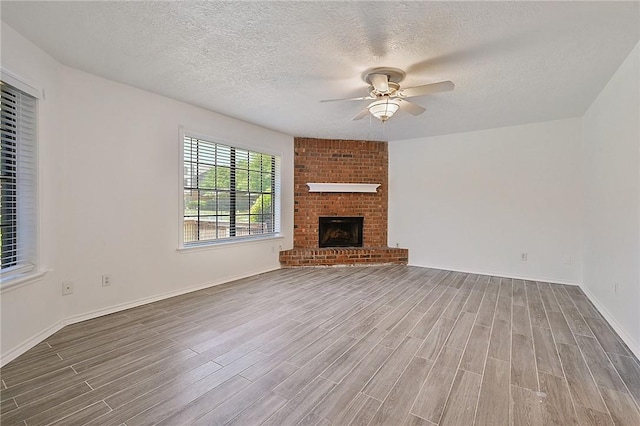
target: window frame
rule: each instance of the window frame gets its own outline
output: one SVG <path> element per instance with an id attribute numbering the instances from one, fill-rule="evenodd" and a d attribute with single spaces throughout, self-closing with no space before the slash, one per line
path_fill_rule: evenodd
<path id="1" fill-rule="evenodd" d="M 46 272 L 40 270 L 40 238 L 39 183 L 40 168 L 39 149 L 39 133 L 40 103 L 44 98 L 44 91 L 19 76 L 15 73 L 3 67 L 0 70 L 0 79 L 9 86 L 33 98 L 33 133 L 32 150 L 33 158 L 26 166 L 34 168 L 29 177 L 33 184 L 26 189 L 19 182 L 16 191 L 19 206 L 25 203 L 19 200 L 19 193 L 25 191 L 32 193 L 27 202 L 31 211 L 28 218 L 29 223 L 20 223 L 19 218 L 16 224 L 18 233 L 26 232 L 32 236 L 26 238 L 18 236 L 18 246 L 28 245 L 26 250 L 29 254 L 22 258 L 18 254 L 17 264 L 3 269 L 0 278 L 0 286 L 2 290 L 29 283 L 42 277 Z M 19 253 L 26 249 L 18 248 Z M 18 174 L 22 174 L 18 168 Z"/>
<path id="2" fill-rule="evenodd" d="M 231 245 L 240 245 L 282 238 L 281 229 L 281 198 L 282 160 L 283 156 L 281 152 L 261 146 L 244 143 L 217 136 L 208 135 L 188 130 L 180 126 L 179 139 L 179 178 L 181 183 L 179 196 L 180 216 L 179 221 L 178 252 L 198 251 Z M 184 181 L 185 177 L 184 169 L 185 157 L 184 146 L 185 138 L 198 139 L 212 143 L 223 145 L 240 150 L 277 157 L 279 164 L 275 166 L 272 187 L 274 189 L 272 201 L 274 207 L 273 232 L 268 233 L 198 241 L 191 243 L 185 243 L 184 223 L 185 201 L 184 193 L 185 189 Z"/>

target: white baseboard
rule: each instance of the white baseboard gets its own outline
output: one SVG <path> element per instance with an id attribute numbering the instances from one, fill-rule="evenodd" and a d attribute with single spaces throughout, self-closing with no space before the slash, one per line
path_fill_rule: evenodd
<path id="1" fill-rule="evenodd" d="M 237 280 L 276 270 L 281 268 L 277 267 L 258 271 L 248 272 L 219 280 L 200 284 L 177 290 L 108 307 L 64 318 L 53 325 L 35 335 L 16 347 L 11 349 L 0 356 L 0 368 L 46 339 L 61 329 L 65 326 L 121 311 L 161 300 L 219 285 L 228 283 Z"/>
<path id="2" fill-rule="evenodd" d="M 409 263 L 409 266 L 414 266 L 435 269 L 457 272 L 467 273 L 481 275 L 486 275 L 531 281 L 553 283 L 580 286 L 580 283 L 555 278 L 532 276 L 517 275 L 494 271 L 480 270 L 462 269 L 454 267 L 444 266 L 425 265 Z"/>
<path id="3" fill-rule="evenodd" d="M 5 365 L 16 358 L 37 345 L 44 340 L 64 327 L 65 325 L 63 321 L 59 321 L 18 345 L 0 356 L 0 367 Z"/>
<path id="4" fill-rule="evenodd" d="M 631 351 L 633 352 L 637 359 L 640 359 L 640 346 L 631 337 L 615 318 L 604 306 L 586 286 L 581 285 L 580 287 L 588 298 L 603 316 Z"/>

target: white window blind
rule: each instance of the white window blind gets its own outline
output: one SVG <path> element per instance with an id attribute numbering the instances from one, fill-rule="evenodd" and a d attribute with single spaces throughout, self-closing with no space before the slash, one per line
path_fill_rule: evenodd
<path id="1" fill-rule="evenodd" d="M 277 156 L 222 144 L 185 135 L 183 156 L 184 162 L 184 196 L 183 245 L 188 246 L 223 240 L 249 239 L 280 232 L 280 158 Z"/>
<path id="2" fill-rule="evenodd" d="M 1 184 L 0 211 L 0 254 L 3 279 L 33 269 L 36 261 L 36 215 L 37 181 L 36 104 L 37 99 L 1 81 L 1 135 L 0 180 Z"/>

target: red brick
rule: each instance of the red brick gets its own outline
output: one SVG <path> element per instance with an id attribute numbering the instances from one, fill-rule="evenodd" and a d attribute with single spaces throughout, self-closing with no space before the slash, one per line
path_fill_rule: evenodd
<path id="1" fill-rule="evenodd" d="M 349 140 L 330 140 L 303 138 L 295 138 L 294 145 L 295 164 L 294 171 L 294 250 L 281 253 L 281 263 L 285 266 L 350 264 L 366 262 L 387 263 L 405 263 L 409 253 L 387 248 L 388 168 L 388 148 L 386 142 Z M 366 250 L 333 249 L 331 253 L 318 248 L 318 220 L 319 216 L 364 216 L 363 242 Z M 381 184 L 376 193 L 309 193 L 307 182 L 374 183 Z M 302 253 L 302 249 L 314 249 Z"/>

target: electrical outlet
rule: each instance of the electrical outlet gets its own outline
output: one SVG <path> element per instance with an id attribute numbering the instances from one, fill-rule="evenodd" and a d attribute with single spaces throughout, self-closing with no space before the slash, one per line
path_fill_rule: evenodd
<path id="1" fill-rule="evenodd" d="M 614 285 L 614 293 L 617 293 L 618 291 L 618 282 L 615 282 Z"/>
<path id="2" fill-rule="evenodd" d="M 111 275 L 109 274 L 103 274 L 102 277 L 102 285 L 103 287 L 110 286 L 111 284 Z"/>
<path id="3" fill-rule="evenodd" d="M 64 281 L 62 284 L 62 295 L 69 295 L 73 293 L 73 283 L 70 281 Z"/>
<path id="4" fill-rule="evenodd" d="M 520 255 L 520 260 L 523 261 L 527 261 L 528 259 L 528 253 L 524 252 L 523 251 Z"/>

